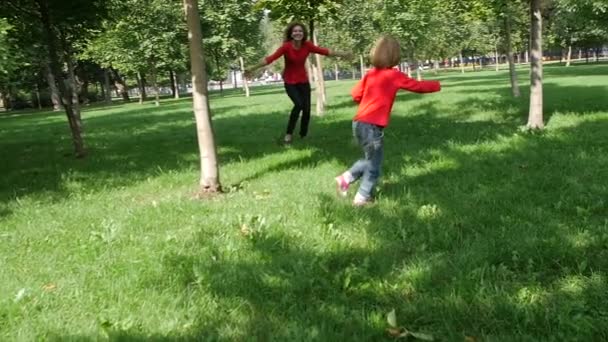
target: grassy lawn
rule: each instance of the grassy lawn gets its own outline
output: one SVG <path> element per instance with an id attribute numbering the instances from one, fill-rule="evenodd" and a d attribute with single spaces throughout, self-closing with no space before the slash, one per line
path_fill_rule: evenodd
<path id="1" fill-rule="evenodd" d="M 0 341 L 149 341 L 197 340 L 204 341 L 389 341 L 387 315 L 394 308 L 399 326 L 434 336 L 439 341 L 552 341 L 608 341 L 608 65 L 548 66 L 545 70 L 545 132 L 524 133 L 528 103 L 527 71 L 521 70 L 522 99 L 511 99 L 506 71 L 440 74 L 444 91 L 424 96 L 404 92 L 399 94 L 386 135 L 385 163 L 376 205 L 357 209 L 335 195 L 333 177 L 351 165 L 360 154 L 351 137 L 350 121 L 356 108 L 348 96 L 353 81 L 328 82 L 329 105 L 326 117 L 313 117 L 310 136 L 288 148 L 277 145 L 286 124 L 290 103 L 281 86 L 254 88 L 248 100 L 232 89 L 211 97 L 225 195 L 202 201 L 190 199 L 198 181 L 198 154 L 190 99 L 165 100 L 160 107 L 134 104 L 89 108 L 83 113 L 89 158 L 74 160 L 65 114 L 46 112 L 0 115 Z"/>

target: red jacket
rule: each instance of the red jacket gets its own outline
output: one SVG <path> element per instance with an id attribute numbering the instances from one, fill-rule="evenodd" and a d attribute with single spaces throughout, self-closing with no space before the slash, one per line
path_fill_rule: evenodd
<path id="1" fill-rule="evenodd" d="M 304 41 L 302 45 L 299 49 L 295 49 L 291 41 L 287 41 L 282 44 L 274 53 L 264 59 L 268 65 L 283 55 L 285 60 L 285 68 L 283 74 L 284 83 L 288 84 L 305 83 L 309 82 L 305 66 L 306 59 L 311 52 L 324 55 L 329 55 L 329 49 L 319 47 L 308 41 Z"/>
<path id="2" fill-rule="evenodd" d="M 359 103 L 358 111 L 353 120 L 372 124 L 383 127 L 388 125 L 393 104 L 398 90 L 403 89 L 419 93 L 427 93 L 440 91 L 441 87 L 439 81 L 417 81 L 410 78 L 398 70 L 393 68 L 388 68 L 380 69 L 374 68 L 369 70 L 363 79 L 355 85 L 351 92 L 351 94 L 355 102 Z"/>

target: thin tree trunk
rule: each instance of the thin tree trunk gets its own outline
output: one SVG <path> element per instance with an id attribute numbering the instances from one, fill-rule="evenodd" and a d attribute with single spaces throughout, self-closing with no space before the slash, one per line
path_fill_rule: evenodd
<path id="1" fill-rule="evenodd" d="M 50 69 L 56 81 L 57 88 L 65 110 L 72 135 L 72 141 L 74 145 L 76 158 L 81 158 L 86 156 L 86 151 L 84 145 L 84 141 L 82 137 L 82 133 L 78 124 L 72 108 L 72 104 L 69 100 L 69 95 L 63 79 L 56 80 L 61 75 L 60 70 L 59 59 L 54 27 L 52 21 L 47 0 L 36 0 L 38 7 L 43 30 L 48 50 L 49 58 L 49 63 Z"/>
<path id="2" fill-rule="evenodd" d="M 205 68 L 205 62 L 202 43 L 201 25 L 197 0 L 184 0 L 184 5 L 187 21 L 190 51 L 193 92 L 193 106 L 195 117 L 200 155 L 201 166 L 200 187 L 199 192 L 216 192 L 221 191 L 218 163 L 211 118 L 207 88 L 207 78 Z"/>
<path id="3" fill-rule="evenodd" d="M 179 98 L 178 91 L 177 91 L 175 74 L 174 74 L 173 70 L 170 70 L 170 80 L 172 95 L 175 98 Z"/>
<path id="4" fill-rule="evenodd" d="M 527 127 L 534 129 L 541 129 L 544 127 L 543 118 L 543 76 L 542 53 L 542 27 L 541 0 L 531 0 L 530 6 L 531 18 L 530 52 L 531 54 L 531 81 L 530 104 Z"/>
<path id="5" fill-rule="evenodd" d="M 104 94 L 104 100 L 107 105 L 111 104 L 112 100 L 111 88 L 110 83 L 110 78 L 108 69 L 104 69 L 103 73 L 104 77 L 104 81 L 103 88 L 105 89 Z"/>
<path id="6" fill-rule="evenodd" d="M 126 102 L 130 102 L 130 100 L 128 92 L 128 86 L 127 86 L 125 81 L 124 80 L 120 75 L 116 69 L 110 68 L 110 72 L 111 71 L 114 78 L 114 83 L 117 90 L 119 94 L 123 99 Z"/>
<path id="7" fill-rule="evenodd" d="M 509 66 L 510 79 L 511 85 L 512 94 L 515 98 L 520 96 L 520 91 L 517 79 L 517 74 L 513 56 L 511 34 L 512 33 L 511 20 L 509 16 L 505 16 L 505 37 L 506 53 Z"/>
<path id="8" fill-rule="evenodd" d="M 361 73 L 360 78 L 361 79 L 364 77 L 365 73 L 365 68 L 364 59 L 362 54 L 360 54 L 360 69 Z"/>
<path id="9" fill-rule="evenodd" d="M 250 92 L 248 82 L 246 77 L 242 77 L 243 87 L 245 91 L 245 95 L 246 97 L 250 97 Z M 241 75 L 244 75 L 245 72 L 244 61 L 243 57 L 239 57 L 240 67 Z"/>
<path id="10" fill-rule="evenodd" d="M 41 100 L 40 95 L 40 90 L 38 85 L 36 82 L 35 87 L 35 93 L 37 102 L 37 106 L 40 111 L 42 108 Z"/>
<path id="11" fill-rule="evenodd" d="M 72 57 L 70 49 L 66 48 L 65 57 L 67 62 L 68 70 L 68 74 L 70 86 L 71 93 L 72 109 L 73 114 L 76 119 L 75 122 L 82 135 L 82 128 L 81 111 L 79 98 L 78 85 L 76 79 Z"/>
<path id="12" fill-rule="evenodd" d="M 517 53 L 517 63 L 518 65 L 521 64 L 521 57 L 520 53 Z"/>
<path id="13" fill-rule="evenodd" d="M 422 77 L 420 61 L 417 61 L 416 67 L 416 71 L 417 79 L 418 81 L 422 81 Z"/>
<path id="14" fill-rule="evenodd" d="M 582 49 L 579 49 L 578 52 L 578 60 L 582 59 Z"/>
<path id="15" fill-rule="evenodd" d="M 461 73 L 463 73 L 464 75 L 465 71 L 464 61 L 463 58 L 462 51 L 460 51 L 459 54 L 460 65 L 461 69 Z"/>
<path id="16" fill-rule="evenodd" d="M 495 71 L 498 72 L 499 70 L 499 62 L 498 51 L 497 42 L 495 42 Z"/>
<path id="17" fill-rule="evenodd" d="M 59 111 L 63 110 L 63 106 L 61 100 L 61 96 L 59 93 L 56 83 L 55 77 L 51 69 L 49 61 L 45 61 L 44 65 L 45 73 L 45 77 L 47 81 L 53 106 L 53 111 Z"/>
<path id="18" fill-rule="evenodd" d="M 174 97 L 175 99 L 179 99 L 180 97 L 180 88 L 178 82 L 178 74 L 174 74 L 173 83 L 173 87 L 175 88 L 175 92 Z"/>
<path id="19" fill-rule="evenodd" d="M 525 53 L 525 62 L 526 64 L 530 63 L 529 54 L 529 50 L 525 50 L 524 55 Z"/>
<path id="20" fill-rule="evenodd" d="M 356 68 L 354 67 L 352 67 L 352 80 L 356 80 Z"/>
<path id="21" fill-rule="evenodd" d="M 155 106 L 160 106 L 159 93 L 159 89 L 157 81 L 157 68 L 156 63 L 157 62 L 153 61 L 151 66 L 153 86 L 155 93 Z"/>
<path id="22" fill-rule="evenodd" d="M 147 98 L 146 87 L 146 83 L 145 78 L 141 72 L 137 72 L 136 75 L 139 91 L 139 104 L 143 104 L 144 102 Z"/>
<path id="23" fill-rule="evenodd" d="M 317 108 L 316 114 L 319 116 L 323 115 L 325 110 L 325 106 L 327 102 L 327 95 L 326 95 L 322 63 L 320 54 L 315 54 L 314 56 L 316 64 L 317 82 L 318 83 L 317 90 L 317 96 L 318 96 L 316 109 Z M 313 44 L 318 45 L 318 41 L 316 32 L 314 29 L 314 22 L 311 21 L 311 34 L 313 38 Z"/>
<path id="24" fill-rule="evenodd" d="M 439 62 L 437 59 L 433 61 L 434 70 L 434 74 L 436 75 L 438 74 L 439 66 Z"/>
<path id="25" fill-rule="evenodd" d="M 569 67 L 571 64 L 572 48 L 572 46 L 570 45 L 568 45 L 568 50 L 566 60 L 566 67 Z"/>
<path id="26" fill-rule="evenodd" d="M 335 63 L 334 66 L 335 76 L 335 80 L 338 81 L 339 81 L 339 71 L 337 63 Z"/>

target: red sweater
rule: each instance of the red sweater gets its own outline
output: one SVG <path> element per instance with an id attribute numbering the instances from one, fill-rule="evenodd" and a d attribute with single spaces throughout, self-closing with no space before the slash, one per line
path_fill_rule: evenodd
<path id="1" fill-rule="evenodd" d="M 408 77 L 397 69 L 391 68 L 380 69 L 374 68 L 369 70 L 363 79 L 355 85 L 351 92 L 351 94 L 355 102 L 359 103 L 358 111 L 353 120 L 372 124 L 383 127 L 388 126 L 391 110 L 398 90 L 403 89 L 419 93 L 427 93 L 440 91 L 441 87 L 439 81 L 417 81 Z"/>
<path id="2" fill-rule="evenodd" d="M 328 55 L 330 50 L 316 46 L 311 41 L 304 41 L 301 47 L 297 49 L 294 47 L 291 41 L 286 41 L 271 55 L 266 57 L 265 60 L 268 65 L 283 55 L 285 60 L 285 68 L 283 74 L 284 83 L 288 84 L 307 83 L 309 82 L 305 66 L 306 59 L 311 52 L 324 55 Z"/>

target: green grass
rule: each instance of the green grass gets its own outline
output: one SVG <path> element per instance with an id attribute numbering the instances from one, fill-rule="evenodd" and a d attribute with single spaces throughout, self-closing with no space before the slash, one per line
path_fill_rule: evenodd
<path id="1" fill-rule="evenodd" d="M 545 68 L 545 132 L 528 134 L 520 128 L 526 123 L 528 100 L 527 71 L 519 73 L 523 96 L 518 100 L 510 98 L 506 72 L 442 73 L 443 92 L 422 96 L 404 92 L 398 96 L 386 137 L 385 163 L 376 205 L 358 210 L 334 195 L 333 178 L 360 156 L 351 138 L 350 121 L 356 108 L 348 96 L 353 81 L 328 82 L 329 104 L 326 117 L 313 117 L 310 138 L 287 149 L 276 144 L 284 129 L 290 104 L 281 87 L 254 88 L 248 100 L 235 91 L 211 95 L 224 195 L 201 201 L 191 199 L 198 180 L 198 154 L 190 100 L 165 100 L 161 106 L 131 104 L 91 108 L 83 113 L 89 158 L 74 160 L 66 120 L 61 113 L 0 114 L 0 331 L 1 341 L 104 341 L 192 340 L 209 341 L 377 341 L 388 340 L 386 315 L 395 308 L 398 324 L 412 331 L 428 333 L 441 341 L 463 341 L 466 335 L 481 341 L 607 341 L 608 335 L 608 65 L 549 67 Z"/>

